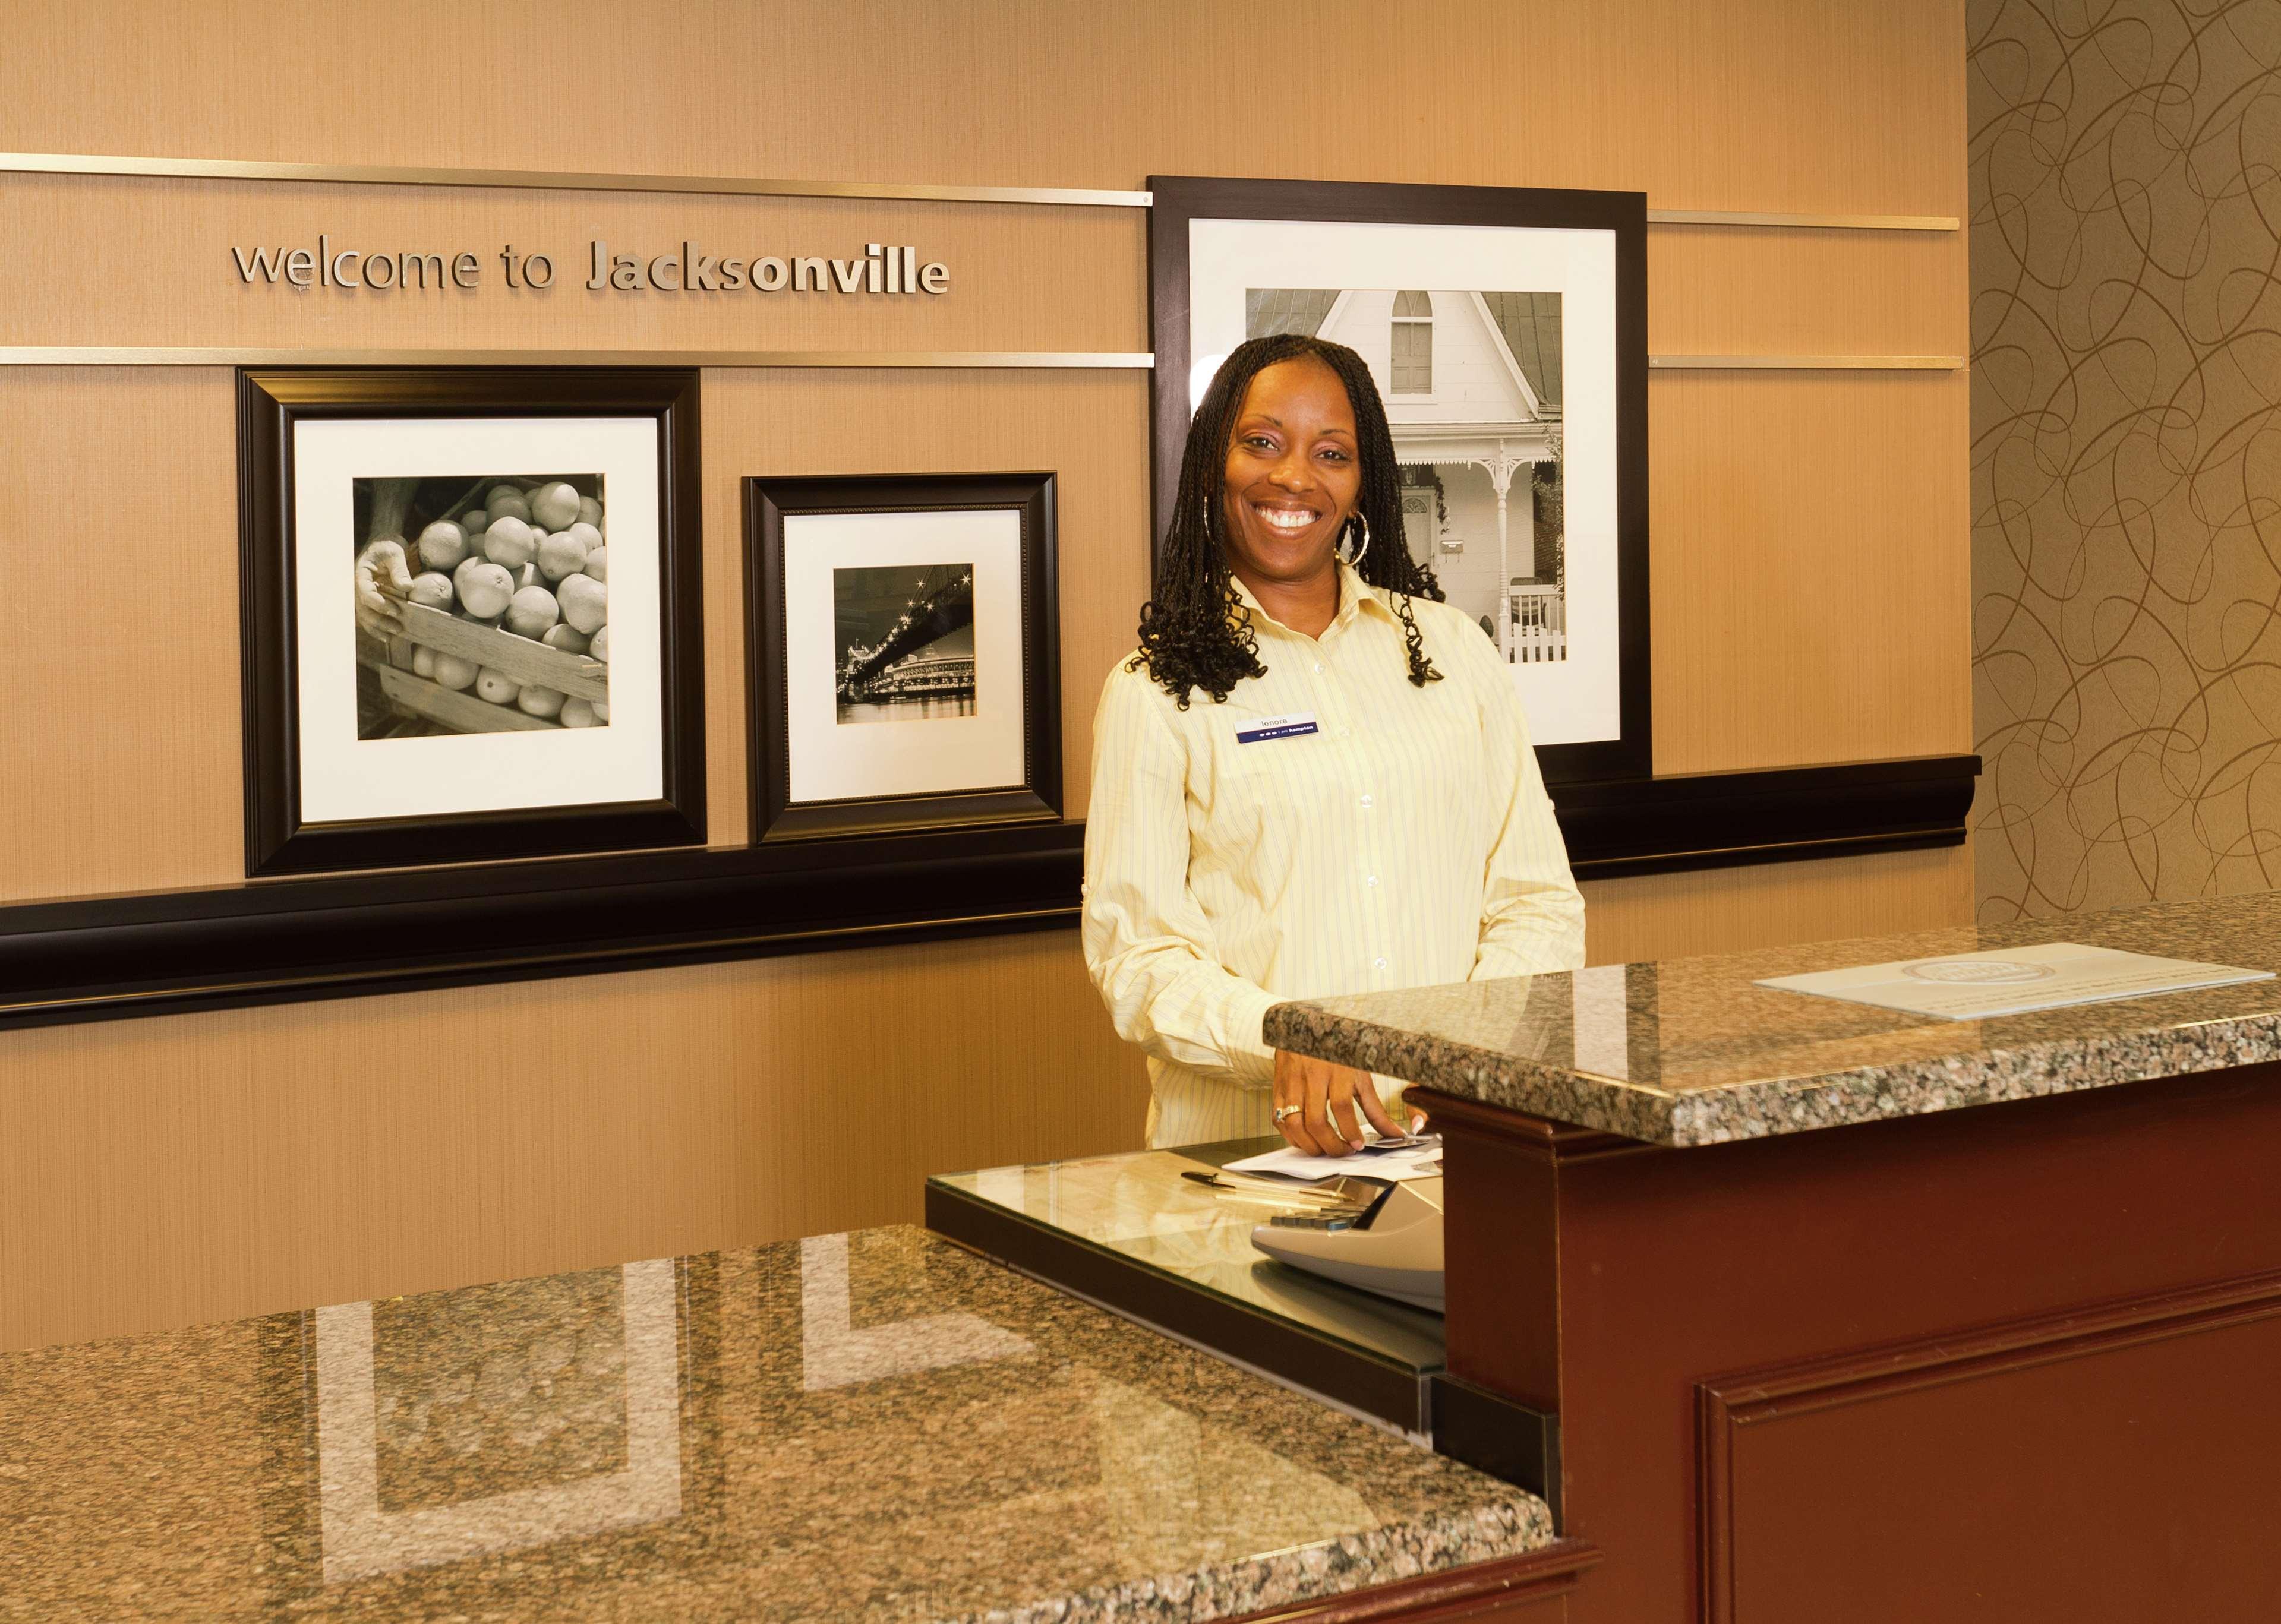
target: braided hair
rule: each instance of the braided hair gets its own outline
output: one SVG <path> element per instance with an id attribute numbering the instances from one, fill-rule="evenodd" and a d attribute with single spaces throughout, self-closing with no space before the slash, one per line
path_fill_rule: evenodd
<path id="1" fill-rule="evenodd" d="M 1239 681 L 1264 674 L 1249 613 L 1238 596 L 1225 544 L 1225 468 L 1233 432 L 1252 381 L 1261 371 L 1285 361 L 1311 357 L 1329 367 L 1343 385 L 1356 420 L 1360 482 L 1355 509 L 1376 540 L 1357 567 L 1364 581 L 1396 593 L 1396 611 L 1405 629 L 1409 681 L 1419 688 L 1442 677 L 1425 654 L 1411 603 L 1417 596 L 1441 602 L 1443 594 L 1432 571 L 1413 561 L 1403 541 L 1396 459 L 1385 409 L 1365 361 L 1349 348 L 1309 335 L 1286 334 L 1252 339 L 1239 346 L 1219 368 L 1195 413 L 1186 443 L 1177 495 L 1157 561 L 1152 597 L 1141 610 L 1138 649 L 1127 668 L 1145 667 L 1184 711 L 1195 689 L 1223 703 Z"/>

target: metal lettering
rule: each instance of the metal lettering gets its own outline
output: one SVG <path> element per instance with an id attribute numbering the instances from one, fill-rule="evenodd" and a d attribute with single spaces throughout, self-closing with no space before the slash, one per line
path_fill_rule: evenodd
<path id="1" fill-rule="evenodd" d="M 841 259 L 820 256 L 736 258 L 708 255 L 691 238 L 682 239 L 677 255 L 613 252 L 606 238 L 589 239 L 589 273 L 583 285 L 590 291 L 776 291 L 942 295 L 949 290 L 950 267 L 942 262 L 921 263 L 914 244 L 865 242 L 862 257 Z M 329 234 L 320 232 L 315 250 L 282 245 L 229 246 L 241 285 L 285 283 L 298 289 L 318 288 L 476 290 L 482 284 L 482 258 L 476 251 L 333 250 Z M 511 242 L 498 250 L 507 288 L 550 289 L 557 268 L 551 254 L 518 252 Z"/>
<path id="2" fill-rule="evenodd" d="M 715 279 L 716 262 L 713 258 L 699 254 L 691 242 L 684 241 L 683 247 L 684 286 L 685 290 L 717 290 L 719 284 Z"/>

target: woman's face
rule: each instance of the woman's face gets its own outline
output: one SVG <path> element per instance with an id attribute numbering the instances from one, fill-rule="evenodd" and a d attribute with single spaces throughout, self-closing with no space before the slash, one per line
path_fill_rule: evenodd
<path id="1" fill-rule="evenodd" d="M 1235 424 L 1225 466 L 1226 531 L 1231 566 L 1241 576 L 1285 583 L 1306 580 L 1326 571 L 1342 527 L 1357 503 L 1361 479 L 1355 416 L 1343 385 L 1328 366 L 1314 357 L 1301 357 L 1264 368 L 1250 382 Z"/>

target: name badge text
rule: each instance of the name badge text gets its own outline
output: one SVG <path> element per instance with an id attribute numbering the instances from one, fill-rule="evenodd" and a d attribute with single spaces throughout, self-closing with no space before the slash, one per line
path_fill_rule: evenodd
<path id="1" fill-rule="evenodd" d="M 1319 731 L 1315 718 L 1311 712 L 1259 719 L 1239 729 L 1236 735 L 1239 744 L 1251 744 L 1295 736 L 1316 734 Z"/>

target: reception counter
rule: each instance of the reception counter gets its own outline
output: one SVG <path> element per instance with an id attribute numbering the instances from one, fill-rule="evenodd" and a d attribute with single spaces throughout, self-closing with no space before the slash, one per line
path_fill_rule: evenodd
<path id="1" fill-rule="evenodd" d="M 1270 1043 L 1412 1079 L 1447 1142 L 1447 1376 L 1555 1418 L 1562 1533 L 1598 1546 L 1606 1559 L 1571 1602 L 1577 1620 L 1810 1621 L 2265 1620 L 2281 1610 L 2281 981 L 2269 981 L 1976 1022 L 1937 1020 L 1754 986 L 1767 976 L 2063 940 L 2253 968 L 2281 968 L 2281 901 L 2263 896 L 2067 919 L 1287 1004 L 1268 1013 Z"/>
<path id="2" fill-rule="evenodd" d="M 1468 1617 L 1557 1620 L 1588 1550 L 1556 1541 L 1543 1501 L 910 1229 L 883 1229 L 0 1357 L 0 1619 L 869 1620 L 1358 1620 Z"/>

